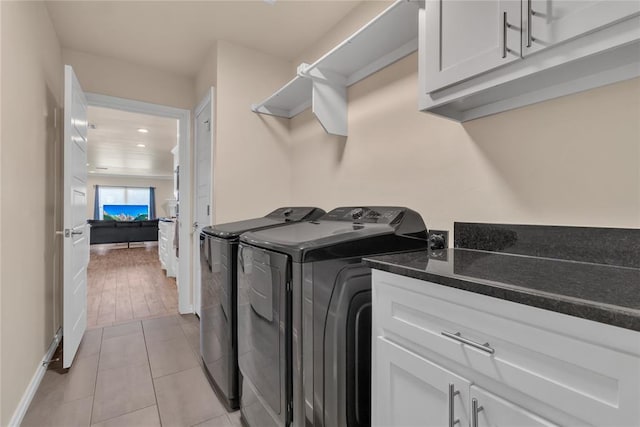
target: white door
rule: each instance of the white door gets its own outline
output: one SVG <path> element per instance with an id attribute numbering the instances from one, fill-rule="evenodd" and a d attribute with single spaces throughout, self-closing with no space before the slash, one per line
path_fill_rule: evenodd
<path id="1" fill-rule="evenodd" d="M 429 93 L 519 59 L 521 52 L 521 0 L 466 0 L 460 1 L 438 0 L 428 0 L 425 5 L 424 21 L 425 53 L 425 91 Z"/>
<path id="2" fill-rule="evenodd" d="M 547 420 L 512 403 L 476 386 L 471 386 L 470 392 L 472 411 L 471 417 L 473 418 L 473 410 L 476 409 L 477 423 L 474 419 L 471 426 L 475 427 L 517 427 L 521 426 L 532 427 L 558 427 L 558 425 Z M 474 399 L 476 403 L 474 407 Z"/>
<path id="3" fill-rule="evenodd" d="M 461 427 L 469 425 L 469 392 L 470 382 L 419 356 L 381 337 L 377 337 L 374 350 L 376 364 L 373 368 L 372 425 L 381 427 L 385 426 L 420 427 L 430 426 L 437 427 L 452 425 Z"/>
<path id="4" fill-rule="evenodd" d="M 571 39 L 614 23 L 630 16 L 640 13 L 640 1 L 631 0 L 523 0 L 522 18 L 523 26 L 523 57 L 545 48 Z"/>
<path id="5" fill-rule="evenodd" d="M 67 368 L 71 366 L 87 325 L 87 268 L 89 257 L 89 227 L 86 220 L 87 204 L 87 166 L 87 99 L 71 67 L 65 65 L 64 132 L 64 155 L 63 184 L 64 188 L 63 217 L 64 230 L 63 271 L 63 367 Z"/>
<path id="6" fill-rule="evenodd" d="M 214 98 L 214 90 L 212 87 L 210 92 L 200 104 L 196 110 L 194 129 L 195 129 L 195 146 L 194 161 L 195 169 L 194 173 L 195 179 L 194 216 L 193 260 L 194 272 L 194 310 L 200 316 L 201 294 L 200 246 L 199 236 L 203 228 L 212 224 L 212 196 L 211 192 L 212 186 L 212 155 L 214 130 L 213 125 L 213 113 L 212 102 Z"/>

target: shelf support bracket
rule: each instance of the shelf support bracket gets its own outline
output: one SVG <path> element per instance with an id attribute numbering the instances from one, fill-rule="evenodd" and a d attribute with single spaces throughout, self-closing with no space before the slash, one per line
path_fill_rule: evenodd
<path id="1" fill-rule="evenodd" d="M 318 68 L 307 70 L 308 66 L 302 63 L 298 68 L 298 75 L 304 78 L 309 78 L 312 82 L 312 111 L 326 132 L 333 135 L 342 136 L 347 136 L 347 81 L 346 77 L 328 70 L 322 70 Z"/>
<path id="2" fill-rule="evenodd" d="M 308 79 L 314 82 L 328 83 L 336 85 L 340 85 L 347 86 L 348 81 L 346 77 L 338 73 L 328 70 L 319 68 L 315 66 L 302 63 L 297 67 L 297 76 Z"/>

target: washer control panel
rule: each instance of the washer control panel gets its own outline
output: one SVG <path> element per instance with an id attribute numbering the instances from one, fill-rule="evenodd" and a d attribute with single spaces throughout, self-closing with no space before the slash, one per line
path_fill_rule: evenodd
<path id="1" fill-rule="evenodd" d="M 316 208 L 310 207 L 284 207 L 277 209 L 267 215 L 267 217 L 279 220 L 292 221 L 301 221 L 307 219 L 313 219 L 317 218 L 324 213 L 322 210 Z"/>
<path id="2" fill-rule="evenodd" d="M 343 221 L 358 223 L 369 223 L 390 224 L 399 219 L 400 219 L 405 209 L 393 207 L 341 207 L 332 210 L 321 218 L 322 220 Z"/>

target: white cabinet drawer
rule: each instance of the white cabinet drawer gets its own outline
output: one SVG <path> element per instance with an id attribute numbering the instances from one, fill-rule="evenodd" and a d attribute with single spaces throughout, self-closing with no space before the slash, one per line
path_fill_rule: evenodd
<path id="1" fill-rule="evenodd" d="M 447 367 L 468 377 L 477 374 L 476 380 L 488 377 L 506 386 L 520 391 L 552 407 L 559 407 L 568 414 L 584 421 L 584 425 L 640 425 L 640 334 L 590 321 L 405 277 L 374 270 L 373 288 L 376 317 L 374 337 L 386 337 L 432 360 L 441 361 Z M 626 345 L 638 349 L 635 353 L 600 344 L 600 334 L 610 332 L 635 341 Z M 493 349 L 493 354 L 444 336 L 443 332 L 460 333 L 462 337 Z M 547 322 L 538 323 L 539 318 L 548 320 L 549 315 L 554 319 L 551 328 Z M 592 331 L 592 340 L 584 338 Z M 580 329 L 579 338 L 573 333 Z"/>

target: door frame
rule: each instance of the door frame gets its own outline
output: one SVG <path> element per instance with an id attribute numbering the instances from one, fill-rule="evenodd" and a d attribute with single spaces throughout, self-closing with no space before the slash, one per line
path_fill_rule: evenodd
<path id="1" fill-rule="evenodd" d="M 176 224 L 179 228 L 180 254 L 178 261 L 177 287 L 178 291 L 178 311 L 182 314 L 194 313 L 193 293 L 194 287 L 192 281 L 192 263 L 200 260 L 193 260 L 192 245 L 192 226 L 193 221 L 192 206 L 192 181 L 191 173 L 193 160 L 191 151 L 191 114 L 190 110 L 122 98 L 87 92 L 86 95 L 89 106 L 108 108 L 131 112 L 172 118 L 178 120 L 178 140 L 180 164 L 179 177 L 180 186 L 179 190 L 180 210 L 179 219 Z"/>
<path id="2" fill-rule="evenodd" d="M 194 110 L 194 120 L 205 107 L 209 103 L 211 103 L 211 146 L 210 171 L 211 172 L 210 201 L 213 206 L 214 201 L 213 199 L 214 195 L 214 177 L 213 170 L 214 172 L 215 149 L 216 136 L 215 129 L 216 131 L 215 96 L 215 87 L 211 86 L 206 94 L 198 105 Z M 212 224 L 215 224 L 215 211 L 212 206 L 210 217 Z M 196 135 L 194 135 L 194 146 L 195 144 L 195 139 Z"/>
<path id="3" fill-rule="evenodd" d="M 210 225 L 215 224 L 214 194 L 213 175 L 215 151 L 215 133 L 216 129 L 215 116 L 215 87 L 210 87 L 206 94 L 194 110 L 193 121 L 194 136 L 193 149 L 195 154 L 198 134 L 196 122 L 198 116 L 210 103 L 211 112 L 210 123 L 211 129 L 210 133 L 211 137 L 209 142 L 211 146 L 209 164 L 209 178 L 210 182 L 209 193 L 209 201 L 211 207 L 209 217 Z M 199 267 L 199 257 L 194 252 L 193 256 L 194 260 L 192 265 L 193 269 L 192 273 L 192 277 L 194 281 L 193 293 L 194 313 L 198 314 L 199 310 L 197 306 L 201 300 L 200 282 L 199 284 L 196 279 L 198 277 L 197 270 Z M 196 215 L 196 207 L 197 199 L 196 194 L 197 190 L 196 163 L 194 158 L 193 169 L 193 178 L 194 196 L 192 199 L 193 207 L 192 205 L 193 218 L 192 225 L 197 220 Z M 194 234 L 192 244 L 193 251 L 196 247 L 196 242 L 199 242 L 199 236 Z"/>

